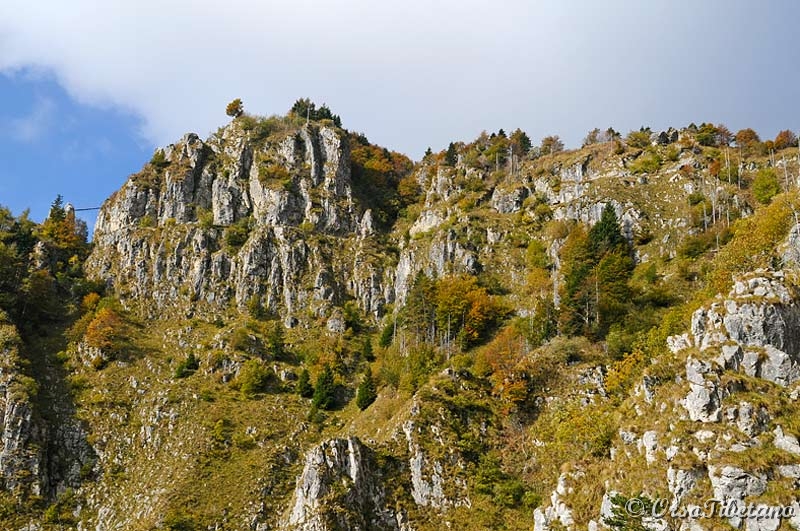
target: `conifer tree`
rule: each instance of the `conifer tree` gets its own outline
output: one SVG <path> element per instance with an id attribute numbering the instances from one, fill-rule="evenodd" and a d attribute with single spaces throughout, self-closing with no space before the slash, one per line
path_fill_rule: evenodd
<path id="1" fill-rule="evenodd" d="M 375 386 L 372 375 L 371 369 L 367 367 L 364 377 L 357 389 L 356 400 L 356 404 L 359 409 L 363 411 L 374 402 L 377 397 Z"/>
<path id="2" fill-rule="evenodd" d="M 371 362 L 375 360 L 372 344 L 371 338 L 367 337 L 364 342 L 363 349 L 362 353 L 366 361 Z"/>
<path id="3" fill-rule="evenodd" d="M 309 398 L 313 397 L 314 393 L 314 388 L 310 382 L 310 375 L 307 369 L 305 367 L 301 372 L 298 381 L 297 386 L 297 390 L 299 395 L 304 398 Z"/>
<path id="4" fill-rule="evenodd" d="M 623 250 L 627 248 L 627 241 L 621 231 L 616 213 L 612 205 L 608 202 L 603 209 L 600 220 L 590 229 L 588 236 L 590 247 L 598 261 L 605 253 L 615 251 Z"/>
<path id="5" fill-rule="evenodd" d="M 455 145 L 451 142 L 448 147 L 445 157 L 445 163 L 449 166 L 455 166 L 457 162 L 457 153 Z"/>
<path id="6" fill-rule="evenodd" d="M 316 382 L 312 399 L 312 406 L 315 408 L 329 410 L 334 406 L 335 400 L 335 384 L 333 372 L 329 365 L 325 365 Z"/>

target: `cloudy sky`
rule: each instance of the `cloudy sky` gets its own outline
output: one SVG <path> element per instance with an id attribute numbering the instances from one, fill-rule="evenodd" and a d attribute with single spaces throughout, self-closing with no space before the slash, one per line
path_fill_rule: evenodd
<path id="1" fill-rule="evenodd" d="M 612 126 L 623 133 L 647 124 L 655 129 L 706 121 L 726 124 L 733 130 L 751 126 L 768 139 L 784 128 L 800 130 L 800 40 L 796 39 L 800 3 L 793 0 L 762 2 L 731 0 L 482 1 L 268 0 L 70 0 L 1 0 L 0 5 L 0 203 L 18 213 L 29 206 L 35 219 L 45 216 L 49 204 L 58 192 L 77 206 L 97 206 L 148 159 L 156 146 L 169 144 L 189 130 L 205 136 L 225 122 L 224 105 L 238 96 L 250 113 L 283 114 L 299 96 L 328 104 L 349 129 L 363 132 L 373 141 L 418 159 L 428 146 L 439 151 L 453 140 L 471 140 L 483 130 L 524 128 L 536 142 L 547 134 L 559 134 L 569 147 L 578 145 L 588 129 Z"/>

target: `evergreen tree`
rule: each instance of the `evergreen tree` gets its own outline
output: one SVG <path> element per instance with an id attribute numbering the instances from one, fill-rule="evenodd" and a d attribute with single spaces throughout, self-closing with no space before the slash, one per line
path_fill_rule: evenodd
<path id="1" fill-rule="evenodd" d="M 600 220 L 590 229 L 588 236 L 590 247 L 595 257 L 598 261 L 607 252 L 623 251 L 627 250 L 628 243 L 621 230 L 616 213 L 612 205 L 608 202 L 603 209 Z"/>
<path id="2" fill-rule="evenodd" d="M 449 166 L 455 166 L 457 162 L 457 153 L 455 145 L 451 142 L 448 147 L 445 157 L 445 163 Z"/>
<path id="3" fill-rule="evenodd" d="M 407 298 L 405 306 L 402 311 L 402 318 L 405 328 L 415 333 L 417 337 L 424 341 L 432 342 L 435 336 L 436 316 L 436 283 L 421 270 L 416 276 Z M 391 342 L 391 335 L 386 338 Z"/>
<path id="4" fill-rule="evenodd" d="M 324 369 L 317 379 L 312 399 L 312 405 L 314 408 L 327 410 L 332 409 L 335 404 L 335 384 L 333 372 L 329 365 L 325 365 Z"/>
<path id="5" fill-rule="evenodd" d="M 377 397 L 375 386 L 372 375 L 371 369 L 367 367 L 364 377 L 357 389 L 356 400 L 356 404 L 359 409 L 363 411 L 374 402 Z"/>
<path id="6" fill-rule="evenodd" d="M 308 117 L 310 119 L 314 119 L 316 115 L 316 105 L 308 98 L 301 98 L 296 100 L 291 109 L 290 108 L 290 113 L 304 119 Z"/>
<path id="7" fill-rule="evenodd" d="M 518 128 L 511 134 L 510 140 L 514 154 L 518 156 L 524 156 L 528 154 L 532 146 L 531 140 L 525 132 Z"/>
<path id="8" fill-rule="evenodd" d="M 304 398 L 309 398 L 313 397 L 314 393 L 314 388 L 310 382 L 310 375 L 307 369 L 305 367 L 301 372 L 298 381 L 297 386 L 297 390 L 299 395 Z"/>
<path id="9" fill-rule="evenodd" d="M 362 353 L 366 361 L 371 362 L 375 360 L 371 339 L 368 335 L 364 342 Z"/>

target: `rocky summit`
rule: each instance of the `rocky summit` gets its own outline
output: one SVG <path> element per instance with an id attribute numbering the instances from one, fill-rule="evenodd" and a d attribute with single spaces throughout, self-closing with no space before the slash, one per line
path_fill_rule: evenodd
<path id="1" fill-rule="evenodd" d="M 524 131 L 484 133 L 415 162 L 342 127 L 338 115 L 295 110 L 284 117 L 257 117 L 235 108 L 230 122 L 204 140 L 192 133 L 159 150 L 101 206 L 91 241 L 73 209 L 59 196 L 41 225 L 0 208 L 0 527 L 10 530 L 245 530 L 258 531 L 559 529 L 626 530 L 800 529 L 800 200 L 797 138 L 785 132 L 765 143 L 750 129 L 734 135 L 722 125 L 702 124 L 664 131 L 591 131 L 581 148 L 567 151 L 556 136 L 534 146 Z"/>

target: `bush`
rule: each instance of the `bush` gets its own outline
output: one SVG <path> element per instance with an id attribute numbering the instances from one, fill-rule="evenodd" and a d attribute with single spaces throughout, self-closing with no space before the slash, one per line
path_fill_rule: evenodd
<path id="1" fill-rule="evenodd" d="M 636 148 L 644 148 L 650 145 L 650 136 L 651 134 L 649 130 L 643 129 L 638 131 L 632 131 L 627 135 L 626 140 L 627 145 Z"/>
<path id="2" fill-rule="evenodd" d="M 759 170 L 754 179 L 752 185 L 753 194 L 758 201 L 763 204 L 768 204 L 772 199 L 776 195 L 780 192 L 780 188 L 775 170 L 772 168 L 764 168 Z"/>
<path id="3" fill-rule="evenodd" d="M 242 100 L 240 98 L 236 98 L 227 104 L 226 109 L 226 114 L 231 117 L 235 118 L 240 116 L 244 113 Z"/>
<path id="4" fill-rule="evenodd" d="M 259 360 L 252 359 L 246 361 L 242 366 L 236 378 L 239 389 L 244 396 L 250 398 L 261 392 L 266 390 L 269 379 L 269 374 L 264 366 Z"/>
<path id="5" fill-rule="evenodd" d="M 382 348 L 386 348 L 390 346 L 394 337 L 395 323 L 390 321 L 383 329 L 380 336 L 379 341 L 379 346 Z"/>
<path id="6" fill-rule="evenodd" d="M 85 338 L 86 344 L 92 348 L 96 348 L 109 355 L 114 354 L 120 351 L 122 347 L 122 343 L 126 335 L 124 323 L 119 315 L 112 308 L 104 307 L 97 311 L 94 318 L 88 326 L 86 331 Z"/>
<path id="7" fill-rule="evenodd" d="M 234 252 L 238 251 L 242 247 L 249 237 L 249 234 L 251 230 L 251 218 L 244 218 L 229 226 L 225 231 L 224 236 L 225 242 L 229 249 Z"/>
<path id="8" fill-rule="evenodd" d="M 195 357 L 194 353 L 190 353 L 186 359 L 180 362 L 176 368 L 175 374 L 175 378 L 181 379 L 189 376 L 193 374 L 199 367 L 199 360 Z"/>
<path id="9" fill-rule="evenodd" d="M 655 173 L 661 168 L 662 160 L 656 151 L 648 151 L 629 164 L 629 168 L 634 174 L 647 173 Z"/>

